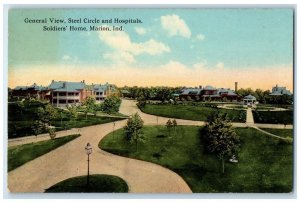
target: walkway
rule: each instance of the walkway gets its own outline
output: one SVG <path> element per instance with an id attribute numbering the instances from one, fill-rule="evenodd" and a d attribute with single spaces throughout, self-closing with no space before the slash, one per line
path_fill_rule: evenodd
<path id="1" fill-rule="evenodd" d="M 170 170 L 155 164 L 143 161 L 117 156 L 104 151 L 98 148 L 98 143 L 104 136 L 113 131 L 113 123 L 109 123 L 81 128 L 80 133 L 82 136 L 40 157 L 35 159 L 8 173 L 8 185 L 11 192 L 44 192 L 44 190 L 61 181 L 75 176 L 86 175 L 87 171 L 87 157 L 84 148 L 88 142 L 93 146 L 93 152 L 90 157 L 90 168 L 91 174 L 109 174 L 118 176 L 124 179 L 127 183 L 129 187 L 129 192 L 138 193 L 191 193 L 191 190 L 184 180 L 177 174 Z M 120 108 L 120 113 L 128 115 L 138 112 L 147 125 L 165 125 L 168 119 L 152 115 L 146 114 L 140 111 L 132 100 L 123 100 L 122 104 Z M 204 121 L 195 121 L 176 119 L 179 125 L 204 125 Z M 127 120 L 117 121 L 114 130 L 122 128 L 125 124 Z M 236 127 L 247 127 L 247 123 L 232 123 Z M 266 127 L 284 128 L 284 125 L 273 125 L 265 124 Z M 22 143 L 26 142 L 26 138 L 22 138 Z M 67 134 L 68 132 L 64 131 L 61 136 Z M 32 143 L 32 137 L 27 137 Z M 291 124 L 285 128 L 292 128 Z M 8 141 L 13 143 L 13 140 Z"/>
<path id="2" fill-rule="evenodd" d="M 252 128 L 256 129 L 261 132 L 276 138 L 284 140 L 286 138 L 278 136 L 274 134 L 270 133 L 255 126 Z"/>
<path id="3" fill-rule="evenodd" d="M 254 120 L 252 110 L 252 108 L 250 107 L 247 108 L 246 118 L 246 122 L 248 126 L 253 126 L 254 124 Z"/>
<path id="4" fill-rule="evenodd" d="M 123 157 L 114 155 L 104 151 L 98 148 L 98 143 L 104 136 L 113 131 L 113 122 L 105 124 L 81 128 L 81 134 L 82 136 L 42 156 L 35 159 L 8 173 L 8 187 L 11 192 L 44 192 L 44 190 L 61 181 L 75 176 L 86 175 L 87 171 L 87 157 L 84 148 L 88 142 L 93 146 L 93 152 L 90 157 L 90 174 L 107 174 L 119 176 L 125 180 L 129 187 L 129 192 L 138 193 L 192 193 L 191 189 L 181 177 L 172 171 L 161 166 L 147 162 Z M 126 120 L 116 122 L 115 129 L 122 128 L 125 124 Z M 132 109 L 125 110 L 124 105 L 120 106 L 124 112 L 132 111 Z M 153 120 L 146 119 L 148 125 Z M 165 121 L 159 119 L 160 124 Z M 152 122 L 155 124 L 156 120 Z"/>

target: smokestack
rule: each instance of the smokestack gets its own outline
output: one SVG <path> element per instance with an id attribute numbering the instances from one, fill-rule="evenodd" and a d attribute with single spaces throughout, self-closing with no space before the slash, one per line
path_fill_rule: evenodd
<path id="1" fill-rule="evenodd" d="M 235 82 L 235 92 L 237 92 L 238 88 L 238 82 Z"/>

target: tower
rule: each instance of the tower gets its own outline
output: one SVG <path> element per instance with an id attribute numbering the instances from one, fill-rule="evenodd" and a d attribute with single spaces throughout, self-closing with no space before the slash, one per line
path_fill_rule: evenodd
<path id="1" fill-rule="evenodd" d="M 235 92 L 237 92 L 238 88 L 238 82 L 235 82 Z"/>

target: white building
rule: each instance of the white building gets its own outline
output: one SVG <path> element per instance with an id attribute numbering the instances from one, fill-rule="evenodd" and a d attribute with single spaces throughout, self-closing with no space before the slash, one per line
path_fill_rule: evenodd
<path id="1" fill-rule="evenodd" d="M 272 93 L 271 91 L 270 96 L 278 96 L 287 95 L 291 96 L 292 95 L 290 91 L 285 88 L 287 87 L 279 87 L 277 84 L 276 86 L 272 88 Z"/>

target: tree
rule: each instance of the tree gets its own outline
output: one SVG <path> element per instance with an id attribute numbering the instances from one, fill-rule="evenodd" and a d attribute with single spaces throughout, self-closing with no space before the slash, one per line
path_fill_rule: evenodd
<path id="1" fill-rule="evenodd" d="M 218 157 L 222 162 L 222 171 L 224 174 L 225 170 L 225 165 L 224 161 L 232 155 L 236 153 L 238 149 L 239 145 L 239 137 L 235 132 L 230 121 L 226 118 L 226 114 L 224 115 L 217 113 L 218 114 L 213 114 L 208 120 L 203 130 L 205 132 L 203 133 L 205 144 L 206 142 L 207 149 L 208 151 L 217 155 Z"/>
<path id="2" fill-rule="evenodd" d="M 37 137 L 37 135 L 42 133 L 44 131 L 45 127 L 44 123 L 42 121 L 38 120 L 36 120 L 31 127 L 32 130 L 35 136 Z"/>
<path id="3" fill-rule="evenodd" d="M 136 100 L 138 101 L 137 106 L 142 109 L 143 108 L 144 108 L 146 104 L 146 100 L 144 96 L 143 95 L 141 96 Z"/>
<path id="4" fill-rule="evenodd" d="M 176 133 L 176 129 L 177 125 L 178 125 L 176 120 L 174 118 L 173 121 L 172 121 L 175 133 Z"/>
<path id="5" fill-rule="evenodd" d="M 22 118 L 23 115 L 23 111 L 25 110 L 25 105 L 23 101 L 19 101 L 21 102 L 17 102 L 17 109 L 19 112 Z"/>
<path id="6" fill-rule="evenodd" d="M 48 122 L 47 121 L 47 119 L 45 115 L 45 111 L 43 107 L 38 107 L 36 110 L 35 114 L 37 115 L 37 119 L 43 122 L 44 123 Z"/>
<path id="7" fill-rule="evenodd" d="M 168 131 L 170 137 L 170 131 L 173 125 L 172 121 L 171 120 L 170 118 L 166 123 L 166 126 L 168 130 Z"/>
<path id="8" fill-rule="evenodd" d="M 54 108 L 51 104 L 47 104 L 45 107 L 45 112 L 44 110 L 45 115 L 44 115 L 49 125 L 51 125 L 52 120 L 56 119 L 58 117 L 58 113 L 57 109 Z"/>
<path id="9" fill-rule="evenodd" d="M 144 121 L 141 118 L 138 114 L 139 113 L 135 113 L 128 119 L 126 124 L 124 127 L 125 134 L 127 141 L 128 139 L 131 143 L 135 143 L 136 147 L 136 152 L 138 149 L 138 144 L 139 142 L 143 142 L 145 141 L 142 130 Z"/>
<path id="10" fill-rule="evenodd" d="M 74 120 L 78 117 L 78 113 L 77 106 L 75 105 L 70 105 L 72 106 L 68 106 L 67 108 L 71 116 L 72 120 Z"/>
<path id="11" fill-rule="evenodd" d="M 49 135 L 51 139 L 55 139 L 56 135 L 55 128 L 49 127 L 48 129 Z"/>
<path id="12" fill-rule="evenodd" d="M 104 101 L 102 105 L 102 111 L 109 114 L 113 113 L 118 112 L 120 107 L 121 101 L 121 99 L 117 96 L 111 96 L 107 97 Z"/>
<path id="13" fill-rule="evenodd" d="M 83 110 L 85 114 L 86 119 L 87 121 L 87 117 L 88 113 L 94 113 L 95 115 L 95 108 L 96 110 L 95 104 L 96 106 L 95 102 L 96 102 L 95 98 L 91 97 L 87 97 L 83 102 L 82 105 L 84 106 Z"/>

